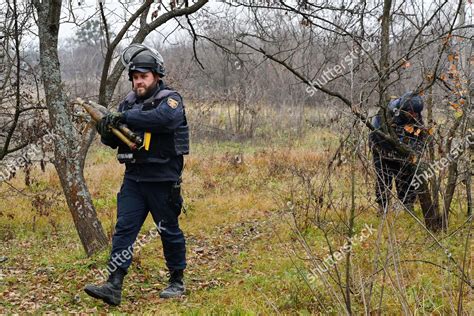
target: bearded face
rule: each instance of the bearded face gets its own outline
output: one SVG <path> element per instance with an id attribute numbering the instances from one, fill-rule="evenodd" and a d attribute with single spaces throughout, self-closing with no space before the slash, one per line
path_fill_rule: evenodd
<path id="1" fill-rule="evenodd" d="M 132 75 L 133 89 L 137 95 L 137 96 L 141 97 L 146 95 L 153 90 L 158 82 L 159 78 L 158 76 L 154 75 L 151 71 L 149 72 L 141 72 L 135 71 Z"/>

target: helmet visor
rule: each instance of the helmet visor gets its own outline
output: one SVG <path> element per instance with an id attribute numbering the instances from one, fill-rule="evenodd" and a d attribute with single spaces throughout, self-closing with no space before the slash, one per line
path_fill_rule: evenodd
<path id="1" fill-rule="evenodd" d="M 128 68 L 130 67 L 131 63 L 135 57 L 144 52 L 146 52 L 153 60 L 154 58 L 155 63 L 159 65 L 163 65 L 163 59 L 161 55 L 155 49 L 151 48 L 148 47 L 142 44 L 133 44 L 123 50 L 121 57 L 121 61 L 124 66 Z M 128 69 L 131 70 L 136 70 L 134 69 Z M 138 68 L 140 68 L 138 64 Z"/>
<path id="2" fill-rule="evenodd" d="M 152 69 L 146 68 L 135 67 L 137 68 L 133 67 L 131 67 L 130 70 L 132 72 L 137 72 L 144 73 L 152 71 L 150 70 Z"/>

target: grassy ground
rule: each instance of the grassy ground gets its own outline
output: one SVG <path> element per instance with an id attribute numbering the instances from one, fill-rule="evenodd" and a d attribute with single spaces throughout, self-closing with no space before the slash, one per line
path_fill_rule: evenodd
<path id="1" fill-rule="evenodd" d="M 350 165 L 340 163 L 328 169 L 327 162 L 333 158 L 339 140 L 326 130 L 315 130 L 297 143 L 274 142 L 272 146 L 227 142 L 194 144 L 192 154 L 186 160 L 184 190 L 187 212 L 181 216 L 181 224 L 187 238 L 189 267 L 186 271 L 187 294 L 183 299 L 163 300 L 157 296 L 167 279 L 160 240 L 153 240 L 146 244 L 137 255 L 125 283 L 123 302 L 120 307 L 110 307 L 87 296 L 82 290 L 85 284 L 93 281 L 97 270 L 105 266 L 108 250 L 89 258 L 85 257 L 63 197 L 54 171 L 48 168 L 45 173 L 33 169 L 34 184 L 26 188 L 21 175 L 11 182 L 19 191 L 14 190 L 5 184 L 0 184 L 0 229 L 1 253 L 7 260 L 0 264 L 0 313 L 81 313 L 137 313 L 202 315 L 215 314 L 284 314 L 341 313 L 341 291 L 337 286 L 338 273 L 345 284 L 345 258 L 321 277 L 311 278 L 310 270 L 330 253 L 326 237 L 335 251 L 344 243 L 345 224 L 351 205 Z M 385 221 L 375 216 L 372 193 L 372 183 L 363 170 L 363 164 L 359 163 L 356 172 L 356 215 L 354 234 L 359 235 L 366 224 L 378 230 L 351 250 L 351 304 L 355 314 L 363 313 L 366 295 L 373 282 L 372 313 L 400 314 L 403 310 L 402 301 L 413 314 L 451 314 L 457 307 L 459 284 L 454 267 L 425 231 L 406 213 L 392 211 Z M 120 187 L 124 167 L 115 162 L 114 153 L 100 146 L 95 146 L 90 153 L 86 167 L 86 177 L 100 218 L 110 238 L 115 221 L 116 194 Z M 466 220 L 459 210 L 453 217 L 450 232 L 436 236 L 452 253 L 457 262 L 461 263 L 467 229 L 454 230 Z M 474 313 L 473 293 L 465 284 L 462 298 L 465 312 Z M 149 231 L 153 226 L 150 215 L 141 233 Z M 472 274 L 472 255 L 469 251 L 466 270 Z M 326 178 L 329 184 L 319 191 Z"/>

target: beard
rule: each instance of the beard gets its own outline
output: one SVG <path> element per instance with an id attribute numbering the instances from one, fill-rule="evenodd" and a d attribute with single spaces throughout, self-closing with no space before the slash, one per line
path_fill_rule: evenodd
<path id="1" fill-rule="evenodd" d="M 159 81 L 155 81 L 149 85 L 142 84 L 139 86 L 133 89 L 138 97 L 143 97 L 148 95 L 152 93 L 156 87 L 158 82 Z"/>
<path id="2" fill-rule="evenodd" d="M 142 85 L 138 87 L 135 89 L 135 93 L 140 97 L 146 96 L 149 93 L 154 89 L 155 85 L 156 84 L 153 84 L 149 86 Z"/>
<path id="3" fill-rule="evenodd" d="M 139 86 L 141 87 L 136 88 L 135 91 L 137 95 L 141 97 L 142 96 L 146 95 L 149 90 L 149 87 Z"/>

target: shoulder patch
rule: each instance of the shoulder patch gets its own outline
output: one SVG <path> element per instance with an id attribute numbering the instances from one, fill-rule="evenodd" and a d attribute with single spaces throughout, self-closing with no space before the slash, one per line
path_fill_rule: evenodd
<path id="1" fill-rule="evenodd" d="M 178 106 L 179 102 L 176 100 L 172 98 L 168 98 L 167 100 L 167 104 L 173 109 L 176 109 Z"/>

